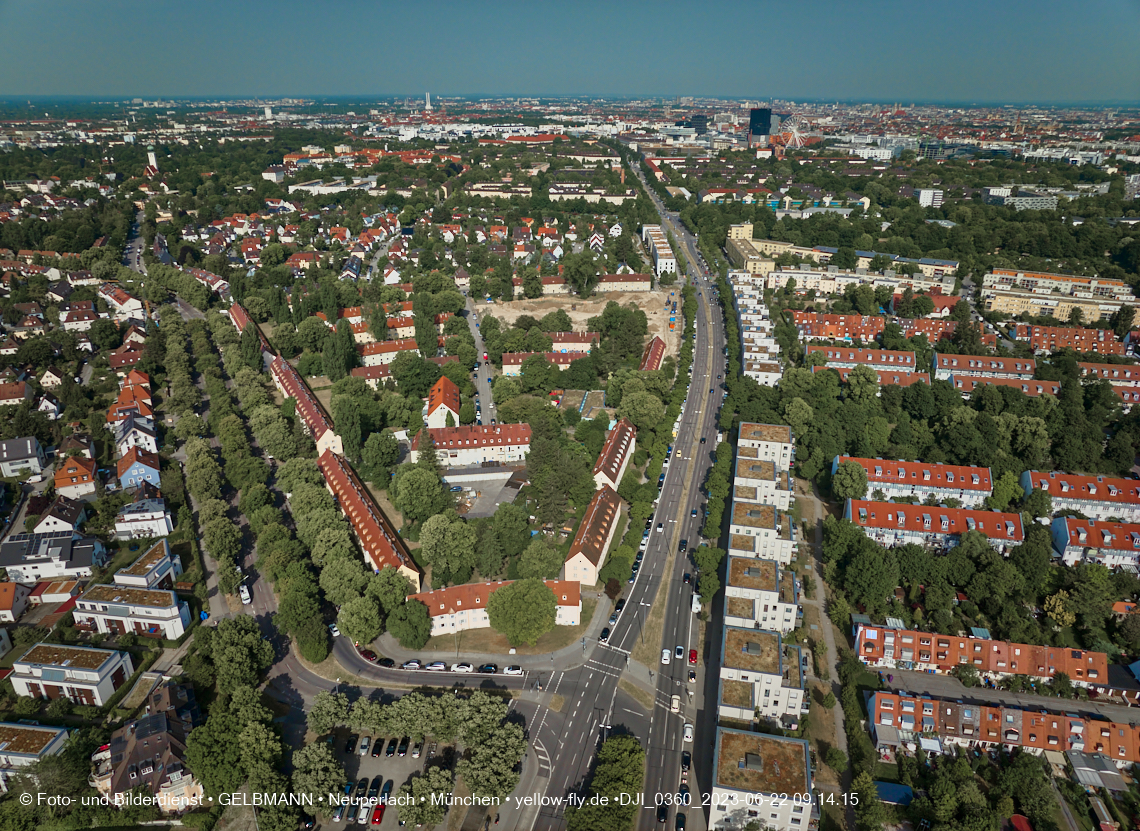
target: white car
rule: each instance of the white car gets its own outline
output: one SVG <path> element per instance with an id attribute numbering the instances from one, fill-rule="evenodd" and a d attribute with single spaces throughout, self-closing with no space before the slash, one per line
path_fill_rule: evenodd
<path id="1" fill-rule="evenodd" d="M 680 704 L 681 700 L 679 695 L 675 694 L 671 698 L 671 703 L 670 708 L 671 712 L 676 713 L 680 712 Z"/>
<path id="2" fill-rule="evenodd" d="M 524 673 L 521 667 L 515 665 L 511 665 L 506 667 L 503 671 L 503 675 L 514 676 L 520 676 Z"/>
<path id="3" fill-rule="evenodd" d="M 661 665 L 669 665 L 671 661 L 671 654 L 669 649 L 663 649 L 661 656 Z"/>
<path id="4" fill-rule="evenodd" d="M 251 604 L 252 600 L 251 594 L 247 586 L 243 584 L 239 588 L 239 595 L 243 605 L 247 605 Z"/>
<path id="5" fill-rule="evenodd" d="M 693 740 L 693 733 L 694 729 L 692 724 L 686 723 L 684 728 L 684 732 L 683 737 L 684 742 L 691 743 Z"/>
<path id="6" fill-rule="evenodd" d="M 429 663 L 424 669 L 431 671 L 446 671 L 448 667 L 445 662 L 440 661 Z"/>
<path id="7" fill-rule="evenodd" d="M 451 671 L 458 673 L 469 673 L 473 672 L 473 666 L 469 663 L 457 663 L 451 665 Z"/>
<path id="8" fill-rule="evenodd" d="M 336 623 L 328 625 L 329 630 L 333 637 L 339 637 L 341 633 Z"/>

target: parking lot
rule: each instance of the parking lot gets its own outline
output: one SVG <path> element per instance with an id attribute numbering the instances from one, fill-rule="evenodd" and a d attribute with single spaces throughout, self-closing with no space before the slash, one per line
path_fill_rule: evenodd
<path id="1" fill-rule="evenodd" d="M 402 757 L 399 752 L 401 741 L 406 737 L 394 736 L 378 736 L 347 731 L 342 729 L 333 733 L 333 751 L 346 772 L 346 783 L 352 782 L 352 797 L 362 796 L 367 798 L 370 793 L 379 793 L 388 786 L 392 797 L 414 772 L 422 771 L 428 764 L 454 764 L 452 745 L 438 745 L 432 753 L 433 742 L 427 740 L 421 747 L 418 757 L 414 756 L 416 743 L 410 736 Z M 317 821 L 322 829 L 345 829 L 353 826 L 372 829 L 398 829 L 397 807 L 391 805 L 384 810 L 381 824 L 372 825 L 373 807 L 360 807 L 355 817 L 350 821 L 351 808 L 346 808 L 339 822 L 334 817 Z M 361 756 L 361 745 L 367 737 L 368 750 Z M 359 786 L 361 780 L 368 780 L 361 794 Z M 354 739 L 351 752 L 347 749 L 351 735 Z M 380 754 L 374 756 L 374 750 L 378 745 Z M 387 755 L 393 739 L 392 755 Z"/>

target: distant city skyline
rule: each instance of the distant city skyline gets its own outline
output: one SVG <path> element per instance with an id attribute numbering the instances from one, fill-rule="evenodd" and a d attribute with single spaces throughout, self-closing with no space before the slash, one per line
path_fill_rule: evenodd
<path id="1" fill-rule="evenodd" d="M 660 2 L 486 3 L 380 4 L 353 0 L 324 6 L 290 0 L 226 3 L 210 0 L 174 5 L 128 0 L 55 0 L 47 13 L 42 2 L 11 0 L 0 5 L 8 52 L 0 98 L 50 96 L 107 98 L 380 97 L 396 95 L 544 97 L 583 95 L 618 97 L 703 97 L 951 105 L 1140 103 L 1140 5 L 1132 0 L 1086 0 L 1078 9 L 1059 0 L 917 4 L 892 0 L 784 2 Z"/>

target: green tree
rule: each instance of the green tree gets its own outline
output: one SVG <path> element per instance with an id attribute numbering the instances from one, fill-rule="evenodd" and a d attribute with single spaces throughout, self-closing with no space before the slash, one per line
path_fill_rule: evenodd
<path id="1" fill-rule="evenodd" d="M 273 649 L 271 644 L 264 639 L 254 618 L 243 615 L 232 618 L 222 618 L 213 629 L 198 628 L 195 638 L 195 645 L 214 665 L 219 693 L 229 693 L 239 686 L 256 687 L 260 680 L 260 675 L 273 662 Z"/>
<path id="2" fill-rule="evenodd" d="M 367 596 L 350 599 L 342 606 L 338 616 L 338 626 L 344 635 L 352 639 L 354 643 L 363 644 L 369 644 L 379 636 L 382 630 L 379 608 L 376 600 Z"/>
<path id="3" fill-rule="evenodd" d="M 1001 477 L 994 482 L 992 494 L 986 501 L 991 510 L 998 511 L 1005 511 L 1012 502 L 1020 498 L 1024 492 L 1020 484 L 1017 474 L 1011 471 L 1006 471 Z"/>
<path id="4" fill-rule="evenodd" d="M 398 468 L 390 491 L 396 507 L 408 518 L 415 522 L 423 521 L 449 508 L 450 498 L 437 474 L 418 466 L 403 465 Z"/>
<path id="5" fill-rule="evenodd" d="M 1119 339 L 1123 340 L 1129 333 L 1132 330 L 1135 318 L 1135 307 L 1129 304 L 1124 304 L 1110 316 L 1110 323 L 1114 332 Z"/>
<path id="6" fill-rule="evenodd" d="M 1076 621 L 1077 614 L 1073 611 L 1069 593 L 1063 589 L 1045 599 L 1044 610 L 1048 618 L 1059 628 L 1065 628 L 1073 625 Z"/>
<path id="7" fill-rule="evenodd" d="M 539 579 L 530 578 L 518 580 L 495 591 L 488 600 L 487 609 L 491 626 L 506 636 L 511 644 L 517 646 L 525 643 L 533 646 L 539 638 L 553 627 L 555 623 L 557 606 L 553 591 Z"/>
<path id="8" fill-rule="evenodd" d="M 311 709 L 306 717 L 309 729 L 319 735 L 327 734 L 335 728 L 348 722 L 349 702 L 346 694 L 323 690 L 315 696 Z"/>
<path id="9" fill-rule="evenodd" d="M 301 747 L 293 753 L 292 762 L 294 771 L 292 776 L 293 792 L 301 794 L 310 794 L 318 813 L 327 818 L 332 812 L 332 804 L 326 804 L 328 794 L 337 793 L 343 785 L 346 775 L 344 769 L 336 759 L 331 746 L 324 742 L 316 742 Z"/>
<path id="10" fill-rule="evenodd" d="M 397 791 L 397 808 L 399 819 L 409 826 L 426 826 L 432 829 L 443 821 L 446 810 L 443 800 L 444 796 L 451 793 L 453 789 L 453 781 L 451 771 L 445 766 L 428 767 L 422 774 L 414 776 Z"/>
<path id="11" fill-rule="evenodd" d="M 263 368 L 263 364 L 261 344 L 255 324 L 249 323 L 241 333 L 240 352 L 243 363 L 252 369 L 259 371 Z"/>
<path id="12" fill-rule="evenodd" d="M 523 578 L 552 579 L 556 578 L 563 565 L 564 558 L 562 553 L 552 540 L 544 535 L 535 536 L 520 557 L 517 567 L 519 577 Z"/>
<path id="13" fill-rule="evenodd" d="M 486 738 L 475 744 L 457 766 L 457 775 L 461 778 L 475 796 L 506 798 L 519 783 L 520 775 L 516 770 L 527 746 L 526 740 L 522 726 L 513 722 L 503 724 Z"/>
<path id="14" fill-rule="evenodd" d="M 397 569 L 390 566 L 385 566 L 370 577 L 365 593 L 369 597 L 375 598 L 379 605 L 380 611 L 385 617 L 389 615 L 404 602 L 412 587 L 407 577 Z"/>
<path id="15" fill-rule="evenodd" d="M 1045 490 L 1038 488 L 1034 488 L 1025 498 L 1023 505 L 1023 510 L 1031 516 L 1035 518 L 1051 516 L 1053 512 L 1051 495 Z"/>
<path id="16" fill-rule="evenodd" d="M 837 499 L 863 499 L 867 492 L 868 482 L 866 471 L 858 462 L 848 460 L 839 464 L 832 478 L 832 492 Z"/>
<path id="17" fill-rule="evenodd" d="M 460 519 L 453 509 L 431 517 L 424 522 L 420 533 L 421 553 L 425 561 L 432 565 L 434 573 L 443 573 L 454 575 L 474 568 L 476 535 L 475 529 Z"/>
<path id="18" fill-rule="evenodd" d="M 523 508 L 510 502 L 504 502 L 499 505 L 492 519 L 492 525 L 507 557 L 515 557 L 521 554 L 530 539 L 530 532 L 527 514 Z"/>
<path id="19" fill-rule="evenodd" d="M 327 600 L 337 606 L 341 606 L 360 596 L 368 582 L 368 577 L 360 560 L 349 556 L 338 556 L 326 560 L 320 574 L 320 584 Z"/>
<path id="20" fill-rule="evenodd" d="M 476 555 L 476 567 L 482 577 L 490 578 L 500 573 L 502 569 L 505 554 L 497 533 L 493 525 L 488 524 L 483 527 L 480 535 Z"/>
<path id="21" fill-rule="evenodd" d="M 420 600 L 408 600 L 391 612 L 387 621 L 387 629 L 400 643 L 405 649 L 420 649 L 427 643 L 431 633 L 431 619 L 427 608 Z"/>

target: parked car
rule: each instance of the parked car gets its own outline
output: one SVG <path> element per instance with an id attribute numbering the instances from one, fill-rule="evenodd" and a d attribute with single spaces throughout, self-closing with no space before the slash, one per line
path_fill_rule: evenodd
<path id="1" fill-rule="evenodd" d="M 399 742 L 397 738 L 393 737 L 389 742 L 385 751 L 385 756 L 389 758 L 393 757 L 396 753 Z"/>
<path id="2" fill-rule="evenodd" d="M 442 661 L 437 661 L 429 664 L 423 668 L 429 671 L 446 671 L 448 667 L 446 663 Z"/>
<path id="3" fill-rule="evenodd" d="M 420 758 L 422 752 L 423 742 L 421 741 L 416 741 L 413 746 L 411 756 L 412 754 L 412 758 Z"/>
<path id="4" fill-rule="evenodd" d="M 689 654 L 689 663 L 692 665 L 696 665 L 698 657 L 696 649 L 690 649 Z"/>
<path id="5" fill-rule="evenodd" d="M 599 638 L 599 643 L 607 643 L 610 635 L 610 629 L 607 627 L 601 631 Z"/>
<path id="6" fill-rule="evenodd" d="M 522 668 L 518 666 L 512 665 L 507 667 L 503 670 L 504 675 L 511 676 L 521 676 L 523 672 Z"/>
<path id="7" fill-rule="evenodd" d="M 372 663 L 377 663 L 378 657 L 376 653 L 369 649 L 360 650 L 360 655 L 366 660 Z"/>
<path id="8" fill-rule="evenodd" d="M 681 702 L 680 695 L 674 694 L 671 698 L 670 711 L 677 714 L 680 710 Z"/>
<path id="9" fill-rule="evenodd" d="M 671 657 L 669 649 L 663 649 L 661 656 L 661 665 L 669 665 L 671 661 Z"/>
<path id="10" fill-rule="evenodd" d="M 239 588 L 239 596 L 243 605 L 248 605 L 252 603 L 252 597 L 249 588 L 243 583 Z"/>
<path id="11" fill-rule="evenodd" d="M 683 740 L 687 743 L 692 743 L 693 739 L 694 729 L 692 724 L 687 723 L 684 728 Z"/>
<path id="12" fill-rule="evenodd" d="M 471 663 L 462 662 L 464 663 L 460 663 L 452 664 L 451 669 L 452 672 L 461 673 L 471 673 L 474 669 Z"/>
<path id="13" fill-rule="evenodd" d="M 346 741 L 344 753 L 348 754 L 352 754 L 355 750 L 358 739 L 357 735 L 350 735 Z"/>
<path id="14" fill-rule="evenodd" d="M 487 663 L 489 664 L 480 665 L 477 670 L 478 673 L 489 674 L 495 674 L 498 669 L 497 665 L 492 663 Z"/>
<path id="15" fill-rule="evenodd" d="M 394 668 L 395 664 L 394 660 L 390 658 L 385 657 L 378 660 L 378 666 L 386 668 Z"/>
<path id="16" fill-rule="evenodd" d="M 401 669 L 408 670 L 418 670 L 422 668 L 421 663 L 417 660 L 409 660 L 401 665 Z"/>
<path id="17" fill-rule="evenodd" d="M 364 756 L 368 755 L 370 744 L 370 737 L 366 735 L 362 737 L 359 746 L 359 755 Z"/>
<path id="18" fill-rule="evenodd" d="M 398 750 L 398 756 L 402 757 L 406 756 L 410 743 L 410 738 L 406 736 L 401 739 Z"/>
<path id="19" fill-rule="evenodd" d="M 336 623 L 328 624 L 329 631 L 333 637 L 339 637 L 341 633 Z"/>

